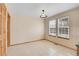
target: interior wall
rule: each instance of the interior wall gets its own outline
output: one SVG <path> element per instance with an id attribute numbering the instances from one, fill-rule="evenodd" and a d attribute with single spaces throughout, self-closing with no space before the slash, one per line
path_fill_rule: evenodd
<path id="1" fill-rule="evenodd" d="M 79 8 L 77 8 L 64 12 L 58 14 L 50 17 L 45 21 L 45 39 L 49 40 L 56 43 L 61 44 L 65 46 L 69 47 L 76 50 L 76 46 L 75 46 L 79 41 Z M 57 19 L 58 18 L 63 17 L 64 16 L 69 16 L 69 20 L 70 24 L 69 22 L 70 26 L 70 34 L 69 32 L 70 37 L 69 40 L 61 38 L 50 36 L 48 34 L 48 24 L 49 20 Z"/>
<path id="2" fill-rule="evenodd" d="M 11 45 L 16 44 L 27 42 L 33 41 L 37 40 L 44 39 L 44 25 L 43 21 L 39 18 L 28 16 L 18 16 L 14 17 L 11 17 L 11 44 L 10 42 Z"/>

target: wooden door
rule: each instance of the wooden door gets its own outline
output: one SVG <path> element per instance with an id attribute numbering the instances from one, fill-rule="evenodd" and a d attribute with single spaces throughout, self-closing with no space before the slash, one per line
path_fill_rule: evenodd
<path id="1" fill-rule="evenodd" d="M 2 54 L 2 7 L 0 3 L 0 57 Z"/>
<path id="2" fill-rule="evenodd" d="M 6 13 L 6 8 L 3 4 L 2 6 L 2 16 L 3 28 L 3 35 L 2 44 L 3 42 L 2 51 L 2 55 L 6 55 L 7 43 L 7 18 L 6 20 L 7 16 L 6 18 L 7 13 L 6 15 L 7 11 Z"/>
<path id="3" fill-rule="evenodd" d="M 5 5 L 0 3 L 0 55 L 2 55 L 2 56 L 6 55 L 7 47 L 8 46 L 10 46 L 10 17 L 6 9 L 6 6 Z M 8 29 L 8 33 L 7 31 Z"/>

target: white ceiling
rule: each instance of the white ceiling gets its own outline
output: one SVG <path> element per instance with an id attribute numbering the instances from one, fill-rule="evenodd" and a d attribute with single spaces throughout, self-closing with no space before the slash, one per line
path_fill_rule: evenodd
<path id="1" fill-rule="evenodd" d="M 35 16 L 39 17 L 41 13 L 41 11 L 43 8 L 48 16 L 52 16 L 58 13 L 71 9 L 79 6 L 79 4 L 75 3 L 7 3 L 6 5 L 10 13 L 14 16 L 17 16 L 15 15 L 20 16 Z"/>

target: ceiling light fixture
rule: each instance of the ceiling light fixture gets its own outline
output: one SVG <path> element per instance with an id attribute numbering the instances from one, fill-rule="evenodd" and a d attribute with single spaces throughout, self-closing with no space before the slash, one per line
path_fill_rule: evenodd
<path id="1" fill-rule="evenodd" d="M 40 18 L 42 18 L 46 19 L 47 17 L 47 15 L 46 15 L 44 10 L 42 10 L 42 15 L 41 13 Z"/>

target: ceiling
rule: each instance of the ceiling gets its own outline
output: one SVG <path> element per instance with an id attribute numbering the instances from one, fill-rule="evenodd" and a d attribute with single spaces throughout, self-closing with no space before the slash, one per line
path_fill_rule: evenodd
<path id="1" fill-rule="evenodd" d="M 11 15 L 16 16 L 32 16 L 36 17 L 34 16 L 39 17 L 41 13 L 41 9 L 42 11 L 44 9 L 46 14 L 49 16 L 52 16 L 58 13 L 63 12 L 68 10 L 79 6 L 79 4 L 77 3 L 7 3 L 6 5 L 8 9 L 8 11 L 9 11 Z"/>

